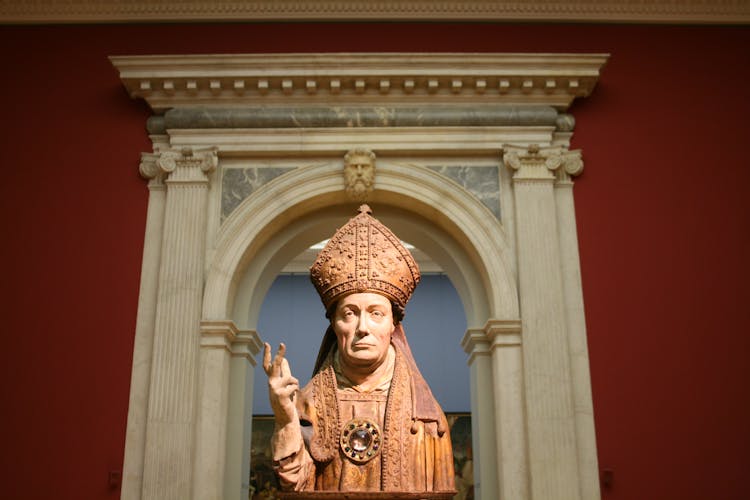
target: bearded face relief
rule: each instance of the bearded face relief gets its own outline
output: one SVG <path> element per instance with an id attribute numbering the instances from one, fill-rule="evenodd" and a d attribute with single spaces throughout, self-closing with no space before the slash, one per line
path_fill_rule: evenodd
<path id="1" fill-rule="evenodd" d="M 375 174 L 375 155 L 372 151 L 362 148 L 356 148 L 348 152 L 344 157 L 345 163 L 344 167 L 345 187 L 347 194 L 356 201 L 365 201 L 374 188 Z"/>

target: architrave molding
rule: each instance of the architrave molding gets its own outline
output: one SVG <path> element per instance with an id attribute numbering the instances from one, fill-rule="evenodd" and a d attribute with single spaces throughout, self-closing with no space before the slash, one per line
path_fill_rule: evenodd
<path id="1" fill-rule="evenodd" d="M 187 55 L 111 56 L 111 60 L 131 97 L 144 99 L 156 113 L 175 107 L 258 105 L 360 105 L 387 102 L 391 104 L 491 104 L 547 105 L 566 109 L 575 97 L 585 97 L 591 93 L 609 54 L 595 54 L 431 53 L 394 53 L 328 54 Z"/>
<path id="2" fill-rule="evenodd" d="M 215 2 L 204 0 L 137 0 L 131 1 L 109 0 L 27 0 L 0 3 L 0 23 L 13 24 L 139 22 L 254 21 L 382 21 L 438 21 L 535 21 L 649 23 L 750 24 L 750 3 L 744 0 L 679 0 L 621 1 L 580 0 L 571 2 L 543 0 L 527 0 L 512 2 L 502 2 L 495 0 L 434 1 L 430 0 L 396 0 L 373 2 L 366 0 L 335 1 L 275 0 L 254 1 L 242 0 Z"/>

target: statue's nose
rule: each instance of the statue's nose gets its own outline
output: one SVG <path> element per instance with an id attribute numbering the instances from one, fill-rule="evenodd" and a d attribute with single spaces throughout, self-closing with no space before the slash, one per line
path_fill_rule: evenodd
<path id="1" fill-rule="evenodd" d="M 357 327 L 357 331 L 360 336 L 364 336 L 370 333 L 369 330 L 369 325 L 367 321 L 366 316 L 365 314 L 361 314 L 359 318 L 359 319 Z"/>

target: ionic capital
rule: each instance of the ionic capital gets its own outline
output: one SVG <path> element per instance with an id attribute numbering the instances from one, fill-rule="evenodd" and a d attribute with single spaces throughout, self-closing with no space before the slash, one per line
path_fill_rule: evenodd
<path id="1" fill-rule="evenodd" d="M 541 147 L 535 143 L 527 147 L 525 146 L 504 145 L 503 161 L 507 166 L 515 171 L 513 176 L 514 180 L 531 181 L 553 181 L 557 178 L 561 180 L 568 180 L 570 176 L 579 175 L 583 169 L 583 164 L 580 150 L 569 151 L 557 146 Z"/>
<path id="2" fill-rule="evenodd" d="M 159 167 L 157 164 L 160 154 L 156 153 L 141 153 L 141 160 L 139 166 L 139 174 L 145 179 L 149 180 L 149 189 L 163 189 L 164 172 Z"/>
<path id="3" fill-rule="evenodd" d="M 196 151 L 189 147 L 185 147 L 178 150 L 174 149 L 162 152 L 155 163 L 157 168 L 166 175 L 168 176 L 167 183 L 203 183 L 208 181 L 207 174 L 214 170 L 218 164 L 217 148 L 212 148 L 204 150 Z"/>

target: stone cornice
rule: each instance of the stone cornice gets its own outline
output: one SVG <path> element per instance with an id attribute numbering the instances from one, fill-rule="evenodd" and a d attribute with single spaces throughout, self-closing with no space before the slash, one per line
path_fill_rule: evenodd
<path id="1" fill-rule="evenodd" d="M 483 104 L 548 105 L 563 109 L 568 107 L 574 98 L 590 95 L 609 56 L 605 54 L 422 54 L 361 53 L 357 54 L 264 54 L 248 55 L 114 56 L 110 58 L 131 97 L 144 99 L 157 113 L 175 107 L 254 105 L 373 105 L 386 101 L 390 104 Z"/>
<path id="2" fill-rule="evenodd" d="M 640 23 L 709 23 L 742 24 L 750 23 L 750 3 L 745 0 L 671 0 L 625 1 L 580 0 L 576 1 L 528 0 L 509 2 L 493 0 L 461 0 L 445 1 L 423 0 L 392 0 L 388 1 L 352 0 L 347 1 L 269 0 L 259 1 L 239 0 L 215 2 L 207 0 L 24 0 L 0 3 L 0 23 L 8 24 L 53 23 L 223 21 L 272 21 L 379 20 L 400 21 L 419 20 L 514 21 L 617 22 Z"/>

